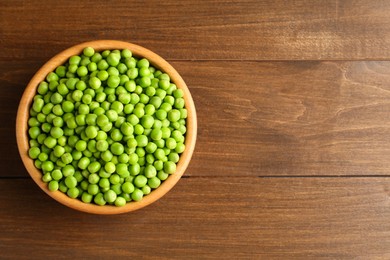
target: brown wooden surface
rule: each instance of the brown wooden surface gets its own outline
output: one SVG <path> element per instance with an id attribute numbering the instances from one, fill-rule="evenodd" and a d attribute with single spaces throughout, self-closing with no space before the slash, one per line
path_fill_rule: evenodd
<path id="1" fill-rule="evenodd" d="M 0 165 L 0 258 L 103 258 L 192 259 L 269 259 L 273 258 L 390 259 L 390 181 L 390 122 L 390 1 L 220 1 L 121 1 L 0 1 Z M 193 96 L 198 114 L 198 140 L 194 155 L 185 176 L 172 191 L 156 203 L 136 212 L 115 216 L 99 216 L 84 214 L 62 206 L 43 193 L 28 176 L 17 153 L 15 137 L 15 119 L 17 106 L 24 89 L 31 77 L 50 57 L 74 44 L 97 39 L 119 39 L 139 44 L 154 51 L 170 62 L 184 78 Z"/>

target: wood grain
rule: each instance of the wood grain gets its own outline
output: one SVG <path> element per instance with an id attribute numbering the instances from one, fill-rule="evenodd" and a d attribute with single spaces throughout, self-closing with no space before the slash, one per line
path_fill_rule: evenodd
<path id="1" fill-rule="evenodd" d="M 67 1 L 35 1 L 7 0 L 1 2 L 0 15 L 0 58 L 9 60 L 20 59 L 50 58 L 49 49 L 56 53 L 77 43 L 99 39 L 117 39 L 133 42 L 153 50 L 168 59 L 271 60 L 375 59 L 381 60 L 390 58 L 390 2 L 385 0 L 373 1 L 357 0 L 353 1 L 303 0 L 294 1 L 254 0 L 232 2 L 228 0 L 198 1 L 148 1 L 148 5 L 141 1 L 117 1 L 113 3 L 105 1 L 76 1 L 71 4 Z"/>
<path id="2" fill-rule="evenodd" d="M 374 175 L 389 175 L 390 161 L 389 153 L 390 121 L 390 62 L 261 62 L 203 61 L 183 62 L 170 62 L 179 72 L 186 82 L 193 96 L 198 112 L 199 129 L 198 140 L 194 155 L 186 174 L 190 176 L 271 176 Z M 27 176 L 18 157 L 13 137 L 14 129 L 14 119 L 18 100 L 31 75 L 38 69 L 39 65 L 23 68 L 23 64 L 14 62 L 18 70 L 8 70 L 4 64 L 0 66 L 6 72 L 1 75 L 0 104 L 4 108 L 0 114 L 1 130 L 0 164 L 7 166 L 7 171 L 0 171 L 0 177 Z"/>
<path id="3" fill-rule="evenodd" d="M 0 259 L 80 258 L 213 259 L 390 259 L 389 195 L 390 143 L 390 2 L 385 0 L 371 1 L 354 0 L 282 1 L 277 0 L 127 1 L 61 1 L 2 0 L 0 4 L 0 166 Z M 51 57 L 74 44 L 97 39 L 116 39 L 132 42 L 150 49 L 169 61 L 185 80 L 193 96 L 198 114 L 198 140 L 193 158 L 183 178 L 167 196 L 142 210 L 118 216 L 97 216 L 78 212 L 61 205 L 42 192 L 28 176 L 19 158 L 14 134 L 17 105 L 25 87 L 35 72 Z"/>
<path id="4" fill-rule="evenodd" d="M 31 180 L 0 180 L 0 230 L 0 247 L 2 258 L 32 259 L 47 258 L 73 258 L 81 256 L 86 259 L 107 256 L 111 258 L 184 259 L 231 259 L 310 258 L 327 257 L 333 259 L 388 259 L 390 242 L 389 205 L 390 181 L 386 178 L 191 178 L 184 178 L 165 198 L 139 211 L 117 216 L 99 216 L 82 213 L 65 207 L 50 198 L 36 187 Z"/>

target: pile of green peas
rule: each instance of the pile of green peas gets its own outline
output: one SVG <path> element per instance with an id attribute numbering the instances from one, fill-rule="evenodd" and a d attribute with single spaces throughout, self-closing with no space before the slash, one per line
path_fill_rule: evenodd
<path id="1" fill-rule="evenodd" d="M 169 75 L 153 67 L 147 59 L 134 57 L 129 49 L 96 52 L 92 47 L 86 47 L 80 55 L 70 57 L 68 61 L 51 72 L 46 77 L 39 85 L 30 110 L 29 125 L 29 157 L 34 160 L 35 166 L 42 171 L 42 181 L 47 183 L 49 191 L 60 191 L 75 199 L 77 198 L 86 203 L 94 203 L 102 206 L 107 204 L 121 206 L 131 201 L 139 201 L 155 189 L 175 171 L 181 154 L 185 149 L 185 140 L 187 112 L 182 90 L 171 82 Z"/>

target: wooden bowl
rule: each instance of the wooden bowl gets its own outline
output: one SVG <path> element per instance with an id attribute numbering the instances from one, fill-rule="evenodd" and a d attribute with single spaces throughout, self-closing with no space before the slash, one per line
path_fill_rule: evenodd
<path id="1" fill-rule="evenodd" d="M 151 51 L 140 46 L 126 42 L 110 40 L 101 40 L 82 43 L 72 47 L 60 53 L 52 58 L 42 67 L 38 71 L 32 78 L 24 92 L 19 105 L 16 122 L 16 133 L 18 149 L 23 162 L 29 174 L 39 187 L 50 196 L 59 202 L 69 207 L 80 211 L 97 214 L 117 214 L 136 210 L 146 206 L 156 201 L 168 192 L 180 179 L 187 167 L 190 161 L 195 147 L 197 131 L 197 120 L 195 106 L 189 90 L 182 78 L 174 68 L 166 61 L 158 55 Z M 119 49 L 130 49 L 135 57 L 143 57 L 148 59 L 153 66 L 168 74 L 177 87 L 183 90 L 186 107 L 188 112 L 187 123 L 187 130 L 185 143 L 186 149 L 181 155 L 178 163 L 176 172 L 168 177 L 159 187 L 146 196 L 140 202 L 130 202 L 122 207 L 118 207 L 109 205 L 101 206 L 94 204 L 88 204 L 76 199 L 69 198 L 68 196 L 60 191 L 53 192 L 48 190 L 47 184 L 41 180 L 42 175 L 41 171 L 34 166 L 34 161 L 28 157 L 29 144 L 28 127 L 29 110 L 38 85 L 43 80 L 49 72 L 54 71 L 56 67 L 63 64 L 73 55 L 77 55 L 81 54 L 83 49 L 88 46 L 92 47 L 97 51 Z"/>

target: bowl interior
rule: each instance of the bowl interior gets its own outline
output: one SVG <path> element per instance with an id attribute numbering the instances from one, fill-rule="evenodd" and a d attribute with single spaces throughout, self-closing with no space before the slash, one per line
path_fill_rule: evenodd
<path id="1" fill-rule="evenodd" d="M 23 162 L 28 172 L 38 186 L 50 196 L 59 202 L 69 207 L 80 211 L 97 214 L 117 214 L 136 210 L 146 206 L 161 198 L 165 194 L 176 184 L 183 174 L 187 167 L 191 159 L 195 146 L 197 130 L 197 123 L 195 106 L 191 95 L 184 81 L 175 69 L 166 61 L 158 55 L 147 49 L 137 45 L 122 41 L 106 40 L 87 42 L 72 47 L 56 55 L 40 68 L 28 84 L 24 92 L 19 105 L 16 122 L 16 133 L 18 149 Z M 184 93 L 185 105 L 188 112 L 187 120 L 186 124 L 187 128 L 185 144 L 187 149 L 181 154 L 178 164 L 176 172 L 168 177 L 159 187 L 146 196 L 140 202 L 131 202 L 122 207 L 118 207 L 109 205 L 101 206 L 93 204 L 88 204 L 76 199 L 69 198 L 67 195 L 59 191 L 52 192 L 48 190 L 47 185 L 41 180 L 42 174 L 34 165 L 33 160 L 29 158 L 28 153 L 29 146 L 28 127 L 29 110 L 38 85 L 46 76 L 49 72 L 54 71 L 56 67 L 65 63 L 71 56 L 80 54 L 85 47 L 92 47 L 97 51 L 120 49 L 130 49 L 135 57 L 143 57 L 149 60 L 153 66 L 169 75 L 172 82 L 176 84 L 178 88 L 182 89 Z"/>

